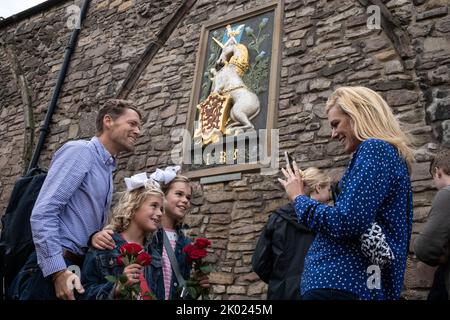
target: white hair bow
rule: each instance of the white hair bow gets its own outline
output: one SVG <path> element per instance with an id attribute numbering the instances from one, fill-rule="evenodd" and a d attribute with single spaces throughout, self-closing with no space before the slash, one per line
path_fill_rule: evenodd
<path id="1" fill-rule="evenodd" d="M 152 178 L 152 177 L 148 178 L 146 172 L 142 172 L 134 175 L 129 178 L 124 178 L 127 189 L 127 191 L 131 191 L 138 188 L 143 187 L 156 186 L 154 187 L 160 188 L 160 186 L 158 182 L 153 179 Z"/>
<path id="2" fill-rule="evenodd" d="M 164 169 L 165 170 L 157 169 L 152 175 L 151 173 L 150 178 L 156 181 L 165 185 L 169 184 L 172 180 L 176 177 L 177 173 L 181 168 L 180 166 L 169 166 Z"/>

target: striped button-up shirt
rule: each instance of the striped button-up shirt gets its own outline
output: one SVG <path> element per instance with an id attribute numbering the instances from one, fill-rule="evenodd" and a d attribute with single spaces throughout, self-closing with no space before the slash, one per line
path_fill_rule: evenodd
<path id="1" fill-rule="evenodd" d="M 53 158 L 46 178 L 32 212 L 31 225 L 39 265 L 43 272 L 44 277 L 66 268 L 62 250 L 66 249 L 76 254 L 83 255 L 87 250 L 87 243 L 91 234 L 102 229 L 107 219 L 112 198 L 113 185 L 112 173 L 115 168 L 115 160 L 102 144 L 96 136 L 89 141 L 82 140 L 65 143 L 56 153 Z"/>

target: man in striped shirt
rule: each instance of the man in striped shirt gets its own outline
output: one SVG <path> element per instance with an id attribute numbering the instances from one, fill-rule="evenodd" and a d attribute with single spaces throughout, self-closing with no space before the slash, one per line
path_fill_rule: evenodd
<path id="1" fill-rule="evenodd" d="M 116 166 L 116 156 L 123 151 L 132 151 L 139 136 L 142 116 L 130 101 L 111 99 L 105 102 L 96 119 L 96 136 L 89 141 L 84 140 L 72 141 L 65 144 L 55 153 L 46 178 L 32 212 L 31 225 L 36 250 L 22 270 L 38 265 L 37 271 L 31 278 L 30 283 L 19 299 L 75 299 L 73 288 L 74 284 L 79 294 L 84 292 L 79 280 L 68 267 L 75 264 L 81 267 L 84 256 L 87 250 L 89 237 L 105 225 L 110 207 L 113 190 L 112 173 Z"/>

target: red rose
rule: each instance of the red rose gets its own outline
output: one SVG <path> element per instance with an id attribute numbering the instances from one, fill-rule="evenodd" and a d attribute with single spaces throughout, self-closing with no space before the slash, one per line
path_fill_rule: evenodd
<path id="1" fill-rule="evenodd" d="M 201 259 L 207 256 L 207 251 L 204 249 L 193 248 L 189 255 L 192 260 L 196 260 Z"/>
<path id="2" fill-rule="evenodd" d="M 206 248 L 212 244 L 208 239 L 204 238 L 197 238 L 193 243 L 186 245 L 183 249 L 183 251 L 186 255 L 186 259 L 187 263 L 193 267 L 194 272 L 190 279 L 186 282 L 187 286 L 188 292 L 194 294 L 193 298 L 197 300 L 197 297 L 201 295 L 203 300 L 209 299 L 208 293 L 210 288 L 205 288 L 200 285 L 200 279 L 208 278 L 208 274 L 212 271 L 212 267 L 209 263 L 202 260 L 204 258 L 208 255 Z"/>
<path id="3" fill-rule="evenodd" d="M 155 296 L 148 287 L 143 273 L 141 273 L 139 277 L 139 286 L 135 285 L 127 285 L 127 277 L 119 276 L 113 276 L 111 275 L 106 277 L 109 282 L 115 283 L 119 282 L 123 288 L 120 291 L 119 298 L 128 299 L 138 299 L 140 298 L 146 300 L 155 298 Z M 119 250 L 121 254 L 116 259 L 118 265 L 125 267 L 135 263 L 145 266 L 149 265 L 153 259 L 149 253 L 145 252 L 142 246 L 136 243 L 128 243 L 121 246 Z"/>
<path id="4" fill-rule="evenodd" d="M 146 266 L 150 264 L 152 260 L 152 256 L 145 252 L 141 252 L 138 256 L 136 260 L 136 262 L 142 266 Z"/>
<path id="5" fill-rule="evenodd" d="M 189 256 L 191 251 L 195 249 L 195 247 L 191 244 L 188 245 L 183 248 L 183 252 L 187 254 Z"/>
<path id="6" fill-rule="evenodd" d="M 203 258 L 207 256 L 207 251 L 204 249 L 200 249 L 195 246 L 191 244 L 189 244 L 183 248 L 183 252 L 187 254 L 187 259 L 189 263 L 192 263 L 193 260 L 198 260 Z"/>
<path id="7" fill-rule="evenodd" d="M 131 255 L 136 256 L 142 251 L 143 251 L 143 247 L 140 245 L 136 243 L 127 243 L 120 247 L 120 251 L 122 255 L 127 255 L 127 254 Z"/>
<path id="8" fill-rule="evenodd" d="M 208 239 L 204 238 L 197 238 L 195 241 L 195 246 L 200 249 L 203 249 L 211 245 L 211 243 Z"/>

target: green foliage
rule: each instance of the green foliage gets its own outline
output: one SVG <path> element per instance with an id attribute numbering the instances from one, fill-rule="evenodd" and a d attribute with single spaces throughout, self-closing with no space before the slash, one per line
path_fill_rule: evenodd
<path id="1" fill-rule="evenodd" d="M 128 279 L 126 275 L 125 274 L 121 274 L 123 275 L 120 275 L 119 280 L 120 283 L 124 284 L 126 283 Z"/>
<path id="2" fill-rule="evenodd" d="M 125 274 L 121 274 L 121 275 L 117 277 L 111 275 L 105 276 L 106 280 L 120 286 L 119 295 L 119 299 L 124 300 L 131 300 L 136 299 L 137 296 L 140 291 L 140 287 L 139 283 L 134 284 L 130 286 L 131 285 L 127 285 L 128 278 Z"/>
<path id="3" fill-rule="evenodd" d="M 200 295 L 201 293 L 201 289 L 197 284 L 196 282 L 189 280 L 186 283 L 186 288 L 189 294 L 193 299 L 197 299 Z"/>
<path id="4" fill-rule="evenodd" d="M 115 283 L 117 279 L 116 278 L 115 276 L 109 275 L 104 277 L 107 278 L 105 279 L 109 282 Z"/>
<path id="5" fill-rule="evenodd" d="M 269 34 L 265 33 L 261 34 L 267 25 L 269 20 L 268 18 L 263 18 L 260 23 L 258 29 L 258 33 L 256 36 L 254 31 L 251 27 L 247 27 L 245 30 L 247 36 L 253 39 L 248 43 L 248 48 L 256 53 L 255 61 L 250 61 L 250 67 L 246 74 L 243 76 L 243 80 L 247 87 L 257 95 L 268 90 L 267 86 L 269 73 L 269 57 L 266 56 L 266 52 L 260 49 L 261 45 L 269 38 Z"/>
<path id="6" fill-rule="evenodd" d="M 249 48 L 254 50 L 255 51 L 259 54 L 260 52 L 260 46 L 269 36 L 268 34 L 264 34 L 260 36 L 259 36 L 250 42 L 248 45 Z"/>
<path id="7" fill-rule="evenodd" d="M 268 90 L 267 85 L 269 66 L 269 59 L 270 58 L 266 57 L 252 64 L 248 72 L 244 75 L 243 80 L 247 87 L 257 95 L 259 95 L 264 92 Z"/>
<path id="8" fill-rule="evenodd" d="M 199 268 L 200 271 L 205 274 L 209 274 L 212 270 L 212 265 L 208 264 L 209 265 L 204 265 Z"/>

